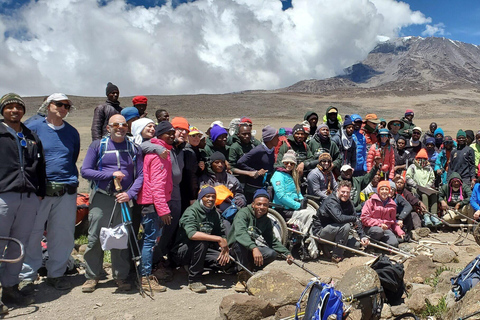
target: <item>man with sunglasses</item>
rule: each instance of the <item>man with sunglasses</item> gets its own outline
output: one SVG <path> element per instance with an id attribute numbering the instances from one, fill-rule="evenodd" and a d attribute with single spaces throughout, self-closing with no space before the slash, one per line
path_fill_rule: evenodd
<path id="1" fill-rule="evenodd" d="M 42 250 L 41 241 L 44 233 L 46 220 L 48 220 L 47 231 L 48 250 L 49 258 L 46 263 L 48 273 L 46 283 L 58 290 L 65 290 L 70 289 L 71 285 L 63 276 L 67 267 L 67 263 L 74 245 L 74 237 L 76 213 L 76 200 L 78 183 L 78 171 L 76 165 L 80 150 L 80 137 L 78 131 L 63 119 L 68 115 L 72 102 L 64 93 L 54 93 L 43 102 L 41 108 L 47 116 L 28 122 L 28 127 L 40 137 L 44 148 L 46 166 L 47 180 L 46 197 L 41 203 L 35 221 L 34 226 L 27 245 L 24 263 L 20 277 L 20 290 L 25 293 L 33 293 L 33 285 L 37 277 L 37 271 L 42 265 Z"/>
<path id="2" fill-rule="evenodd" d="M 99 140 L 108 133 L 107 126 L 109 120 L 113 115 L 121 113 L 122 109 L 118 100 L 119 96 L 119 91 L 118 87 L 110 82 L 108 82 L 106 89 L 106 93 L 107 99 L 105 103 L 100 105 L 95 108 L 92 123 L 91 129 L 92 141 Z"/>
<path id="3" fill-rule="evenodd" d="M 2 156 L 2 161 L 0 167 L 0 236 L 17 238 L 23 243 L 28 243 L 29 236 L 32 230 L 37 210 L 40 205 L 40 201 L 45 195 L 46 182 L 45 163 L 42 144 L 37 135 L 20 122 L 25 112 L 25 104 L 21 97 L 13 92 L 0 97 L 0 113 L 4 119 L 0 121 L 0 152 Z M 6 303 L 25 305 L 33 302 L 33 298 L 24 296 L 18 291 L 19 276 L 22 266 L 21 262 L 4 264 L 0 270 L 0 284 L 3 289 L 1 300 Z M 5 259 L 13 259 L 20 256 L 20 247 L 0 240 L 0 249 Z M 8 312 L 0 300 L 0 314 Z"/>
<path id="4" fill-rule="evenodd" d="M 406 140 L 406 145 L 405 149 L 409 151 L 413 159 L 419 151 L 423 148 L 420 138 L 422 134 L 422 130 L 420 127 L 416 127 L 411 130 L 411 138 L 407 139 Z"/>

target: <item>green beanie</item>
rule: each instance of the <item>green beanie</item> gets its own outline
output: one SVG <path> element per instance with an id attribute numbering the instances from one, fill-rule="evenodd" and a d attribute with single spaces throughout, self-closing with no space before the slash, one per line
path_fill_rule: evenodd
<path id="1" fill-rule="evenodd" d="M 5 106 L 12 103 L 16 103 L 20 104 L 23 108 L 24 114 L 25 112 L 25 104 L 21 97 L 18 94 L 14 93 L 9 93 L 7 94 L 6 94 L 0 98 L 0 114 L 3 115 L 3 111 Z"/>
<path id="2" fill-rule="evenodd" d="M 466 137 L 466 133 L 461 129 L 459 130 L 458 130 L 457 134 L 457 138 L 461 136 Z"/>

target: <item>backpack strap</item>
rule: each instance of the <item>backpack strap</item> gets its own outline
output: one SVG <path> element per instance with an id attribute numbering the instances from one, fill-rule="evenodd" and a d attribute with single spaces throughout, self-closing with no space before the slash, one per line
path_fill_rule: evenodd
<path id="1" fill-rule="evenodd" d="M 305 288 L 300 296 L 300 297 L 296 304 L 295 316 L 295 320 L 299 320 L 298 315 L 298 313 L 301 309 L 301 302 L 303 299 L 307 291 L 316 283 L 317 283 L 323 286 L 323 284 L 317 279 L 318 280 L 313 280 L 309 282 Z"/>

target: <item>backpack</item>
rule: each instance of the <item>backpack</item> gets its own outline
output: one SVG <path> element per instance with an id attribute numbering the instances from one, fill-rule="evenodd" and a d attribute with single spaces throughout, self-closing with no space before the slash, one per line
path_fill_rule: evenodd
<path id="1" fill-rule="evenodd" d="M 295 320 L 299 320 L 299 315 L 298 313 L 301 308 L 300 305 L 303 298 L 307 291 L 310 290 L 303 318 L 305 320 L 326 320 L 331 314 L 336 315 L 336 319 L 340 320 L 343 319 L 343 309 L 342 292 L 335 290 L 332 286 L 322 283 L 318 280 L 313 280 L 308 283 L 296 304 Z"/>
<path id="2" fill-rule="evenodd" d="M 454 292 L 456 301 L 460 300 L 466 293 L 468 291 L 480 281 L 480 254 L 475 259 L 470 262 L 456 277 L 451 278 L 452 290 Z"/>
<path id="3" fill-rule="evenodd" d="M 77 193 L 76 206 L 77 204 L 76 218 L 75 225 L 77 225 L 81 222 L 82 222 L 84 218 L 88 215 L 89 211 L 89 194 L 85 193 Z"/>
<path id="4" fill-rule="evenodd" d="M 405 290 L 404 275 L 404 268 L 403 264 L 399 263 L 394 263 L 386 256 L 382 253 L 370 267 L 377 272 L 387 300 L 389 304 L 394 305 L 398 304 Z"/>

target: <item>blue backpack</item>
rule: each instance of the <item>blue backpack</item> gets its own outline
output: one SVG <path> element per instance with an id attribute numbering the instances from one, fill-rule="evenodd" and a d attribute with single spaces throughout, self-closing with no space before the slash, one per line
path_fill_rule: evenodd
<path id="1" fill-rule="evenodd" d="M 468 291 L 480 281 L 480 255 L 473 260 L 455 277 L 451 278 L 452 290 L 455 295 L 455 300 L 460 300 L 466 293 Z"/>
<path id="2" fill-rule="evenodd" d="M 310 289 L 309 295 L 302 320 L 327 320 L 328 316 L 335 314 L 338 320 L 343 319 L 343 306 L 342 295 L 340 291 L 335 290 L 332 286 L 322 283 L 318 280 L 314 280 L 309 282 L 300 297 L 296 305 L 295 320 L 299 320 L 298 313 L 300 310 L 300 304 L 306 292 Z"/>

